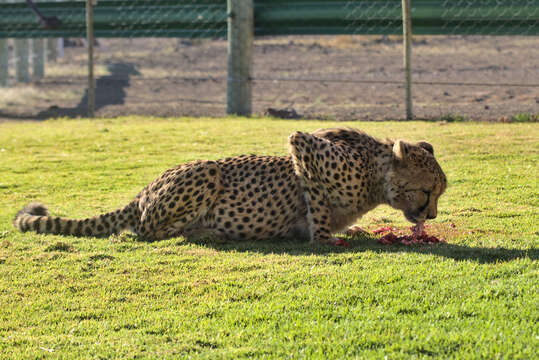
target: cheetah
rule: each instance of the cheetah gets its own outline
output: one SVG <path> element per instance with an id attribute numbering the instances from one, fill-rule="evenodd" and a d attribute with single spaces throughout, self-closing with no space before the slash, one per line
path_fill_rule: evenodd
<path id="1" fill-rule="evenodd" d="M 177 166 L 166 171 L 142 190 L 130 203 L 117 210 L 86 219 L 74 219 L 51 216 L 45 206 L 38 203 L 31 203 L 18 212 L 13 223 L 21 231 L 74 236 L 103 237 L 129 230 L 143 240 L 154 241 L 178 236 L 193 237 L 205 235 L 237 240 L 245 239 L 302 238 L 316 244 L 336 244 L 338 240 L 334 234 L 344 230 L 364 214 L 383 203 L 402 211 L 407 220 L 416 224 L 437 217 L 437 204 L 447 185 L 446 177 L 435 158 L 432 145 L 426 142 L 411 143 L 403 140 L 378 140 L 358 130 L 346 128 L 319 129 L 311 133 L 295 132 L 288 138 L 289 156 L 239 156 L 213 161 L 196 161 Z"/>

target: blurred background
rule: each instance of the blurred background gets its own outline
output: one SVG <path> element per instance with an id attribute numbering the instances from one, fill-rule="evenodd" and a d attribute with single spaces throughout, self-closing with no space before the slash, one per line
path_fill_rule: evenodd
<path id="1" fill-rule="evenodd" d="M 254 0 L 254 41 L 252 71 L 253 94 L 252 98 L 253 114 L 293 118 L 300 117 L 339 120 L 380 120 L 405 118 L 405 88 L 403 66 L 402 23 L 402 0 L 349 1 L 317 0 L 308 1 Z M 226 115 L 227 61 L 227 0 L 177 1 L 99 0 L 94 8 L 95 49 L 96 116 L 109 117 L 124 115 L 167 116 L 222 116 Z M 413 37 L 412 64 L 414 116 L 421 119 L 512 121 L 537 119 L 539 109 L 539 0 L 459 1 L 412 0 Z M 87 115 L 88 89 L 88 44 L 86 40 L 85 1 L 0 1 L 0 119 L 44 119 L 52 117 L 83 117 Z"/>

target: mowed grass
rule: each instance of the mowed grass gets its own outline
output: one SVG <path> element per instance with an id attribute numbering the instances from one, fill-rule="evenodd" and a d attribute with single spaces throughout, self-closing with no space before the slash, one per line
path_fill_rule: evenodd
<path id="1" fill-rule="evenodd" d="M 410 122 L 346 123 L 260 119 L 158 119 L 133 117 L 110 120 L 59 120 L 40 123 L 0 123 L 0 359 L 231 358 L 436 358 L 533 359 L 539 353 L 538 249 L 539 237 L 539 123 L 511 124 Z M 449 244 L 404 247 L 379 245 L 373 235 L 350 240 L 351 249 L 290 241 L 244 242 L 190 241 L 180 238 L 148 243 L 126 234 L 108 238 L 77 238 L 17 232 L 10 223 L 20 207 L 35 199 L 47 204 L 54 215 L 85 217 L 116 208 L 128 202 L 143 186 L 172 165 L 196 159 L 214 159 L 248 153 L 276 155 L 286 154 L 286 138 L 292 131 L 344 125 L 358 127 L 375 136 L 430 141 L 451 185 L 439 202 L 439 217 L 431 222 L 429 232 L 445 237 Z M 382 205 L 357 222 L 370 230 L 380 225 L 408 226 L 401 213 Z"/>

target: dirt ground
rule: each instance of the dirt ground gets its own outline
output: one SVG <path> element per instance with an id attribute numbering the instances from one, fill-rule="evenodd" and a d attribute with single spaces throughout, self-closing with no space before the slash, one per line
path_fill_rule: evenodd
<path id="1" fill-rule="evenodd" d="M 265 114 L 269 108 L 294 110 L 285 113 L 311 118 L 343 120 L 380 120 L 405 118 L 404 91 L 401 41 L 400 37 L 364 36 L 293 37 L 257 38 L 255 42 L 253 75 L 254 79 L 253 108 L 255 114 Z M 506 120 L 517 114 L 539 114 L 539 37 L 424 36 L 415 38 L 413 47 L 414 117 L 422 119 L 455 119 L 464 118 L 489 121 Z M 97 116 L 141 115 L 152 116 L 223 116 L 226 112 L 226 88 L 227 45 L 225 40 L 142 39 L 102 39 L 96 49 L 97 63 Z M 11 87 L 0 89 L 0 119 L 43 119 L 60 116 L 77 117 L 86 115 L 87 104 L 86 83 L 86 50 L 79 40 L 65 47 L 65 56 L 55 63 L 47 64 L 46 78 L 29 84 L 15 84 L 13 78 Z"/>

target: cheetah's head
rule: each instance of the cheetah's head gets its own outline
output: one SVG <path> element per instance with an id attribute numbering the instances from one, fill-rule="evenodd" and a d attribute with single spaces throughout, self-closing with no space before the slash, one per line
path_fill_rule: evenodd
<path id="1" fill-rule="evenodd" d="M 438 200 L 445 190 L 447 185 L 446 177 L 434 156 L 434 151 L 432 145 L 423 141 L 413 144 L 398 139 L 393 146 L 393 159 L 391 168 L 385 179 L 384 190 L 386 198 L 390 206 L 402 210 L 407 220 L 413 223 L 421 223 L 428 219 L 434 219 L 437 215 L 437 208 Z"/>

